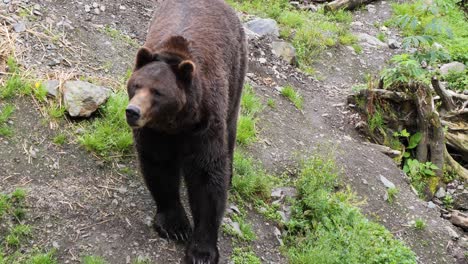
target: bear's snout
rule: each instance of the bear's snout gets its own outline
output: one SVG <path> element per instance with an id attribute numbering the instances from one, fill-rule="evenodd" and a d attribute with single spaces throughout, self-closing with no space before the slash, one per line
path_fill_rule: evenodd
<path id="1" fill-rule="evenodd" d="M 140 119 L 141 115 L 141 113 L 140 108 L 134 105 L 129 105 L 126 109 L 126 115 L 127 123 L 131 126 L 133 127 L 138 126 L 138 120 Z"/>

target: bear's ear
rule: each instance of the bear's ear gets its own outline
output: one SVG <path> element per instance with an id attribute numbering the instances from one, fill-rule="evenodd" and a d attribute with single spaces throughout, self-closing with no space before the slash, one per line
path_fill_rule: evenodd
<path id="1" fill-rule="evenodd" d="M 189 60 L 184 60 L 180 62 L 177 68 L 177 74 L 180 79 L 184 81 L 191 81 L 193 77 L 196 67 L 193 61 Z"/>
<path id="2" fill-rule="evenodd" d="M 148 48 L 144 47 L 143 47 L 139 49 L 137 53 L 135 65 L 135 70 L 137 70 L 149 63 L 153 61 L 157 58 L 157 55 L 153 54 Z"/>

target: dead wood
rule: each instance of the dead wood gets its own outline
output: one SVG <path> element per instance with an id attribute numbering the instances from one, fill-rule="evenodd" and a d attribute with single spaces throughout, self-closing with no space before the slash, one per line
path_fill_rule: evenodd
<path id="1" fill-rule="evenodd" d="M 437 77 L 438 76 L 434 76 L 431 81 L 433 87 L 436 93 L 439 95 L 442 102 L 442 108 L 447 111 L 452 111 L 456 109 L 456 106 L 452 98 L 452 97 L 447 91 L 440 83 Z"/>
<path id="2" fill-rule="evenodd" d="M 374 148 L 380 152 L 392 158 L 399 157 L 401 154 L 401 152 L 397 150 L 395 150 L 389 147 L 381 145 L 368 142 L 363 142 L 364 145 L 366 145 L 370 146 Z"/>
<path id="3" fill-rule="evenodd" d="M 375 1 L 376 0 L 336 0 L 334 1 L 329 3 L 324 6 L 324 10 L 327 12 L 331 12 L 336 11 L 341 9 L 348 10 L 352 10 L 362 5 Z"/>

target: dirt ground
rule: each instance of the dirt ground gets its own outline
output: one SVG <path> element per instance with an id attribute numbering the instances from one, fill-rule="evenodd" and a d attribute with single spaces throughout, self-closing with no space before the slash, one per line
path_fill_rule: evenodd
<path id="1" fill-rule="evenodd" d="M 332 154 L 343 169 L 345 182 L 367 202 L 361 207 L 368 217 L 386 226 L 395 236 L 404 241 L 417 253 L 419 263 L 463 263 L 459 257 L 464 252 L 456 241 L 452 241 L 446 228 L 456 228 L 440 217 L 438 209 L 431 209 L 413 193 L 406 177 L 390 158 L 361 143 L 364 139 L 355 131 L 354 125 L 358 120 L 344 102 L 354 83 L 363 83 L 365 74 L 378 72 L 395 51 L 385 47 L 364 46 L 363 53 L 358 55 L 345 46 L 327 51 L 314 67 L 318 70 L 320 80 L 306 76 L 271 55 L 269 39 L 250 42 L 250 61 L 248 79 L 264 102 L 273 97 L 277 103 L 276 109 L 267 108 L 260 114 L 260 141 L 249 148 L 271 172 L 281 172 L 293 165 L 295 157 L 309 153 Z M 55 128 L 43 119 L 32 100 L 25 98 L 15 101 L 16 111 L 13 117 L 14 137 L 10 139 L 0 138 L 0 192 L 6 192 L 18 187 L 27 188 L 31 223 L 37 234 L 31 244 L 47 248 L 56 248 L 60 263 L 78 263 L 83 255 L 99 255 L 116 264 L 127 263 L 139 257 L 148 257 L 154 263 L 179 263 L 184 247 L 160 238 L 151 227 L 155 206 L 139 175 L 134 155 L 112 162 L 104 162 L 85 151 L 73 141 L 61 146 L 53 145 L 52 138 L 62 130 L 67 130 L 67 122 Z M 158 1 L 141 0 L 109 1 L 22 0 L 14 1 L 25 7 L 37 8 L 41 15 L 33 15 L 34 21 L 25 22 L 29 32 L 20 33 L 17 52 L 23 67 L 47 75 L 64 75 L 71 74 L 117 80 L 131 67 L 138 45 L 143 43 L 148 23 Z M 280 246 L 274 235 L 274 225 L 253 214 L 250 219 L 258 236 L 252 247 L 263 263 L 288 263 L 280 253 Z M 372 12 L 365 10 L 354 12 L 353 33 L 363 32 L 375 36 L 378 30 L 373 23 L 382 22 L 392 14 L 388 1 L 377 1 Z M 301 112 L 279 95 L 276 87 L 290 83 L 304 96 L 304 108 Z M 400 191 L 394 204 L 384 201 L 385 188 L 380 179 L 381 174 L 393 182 Z M 228 263 L 232 248 L 230 237 L 222 236 L 220 242 L 221 263 Z M 427 223 L 426 229 L 417 232 L 408 224 L 419 217 Z M 93 6 L 94 1 L 106 8 L 98 15 L 86 12 L 85 5 Z M 106 33 L 105 26 L 115 28 L 133 40 L 123 39 Z M 46 29 L 55 33 L 45 36 L 35 33 Z M 260 57 L 268 59 L 266 64 L 258 63 Z M 3 1 L 0 5 L 1 10 L 7 8 Z M 68 131 L 72 136 L 78 131 Z"/>

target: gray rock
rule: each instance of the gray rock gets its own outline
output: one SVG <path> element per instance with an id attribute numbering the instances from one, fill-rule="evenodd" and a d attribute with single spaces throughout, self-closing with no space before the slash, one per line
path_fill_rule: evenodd
<path id="1" fill-rule="evenodd" d="M 441 186 L 435 194 L 436 197 L 440 199 L 446 196 L 446 192 L 444 188 L 442 187 Z"/>
<path id="2" fill-rule="evenodd" d="M 452 62 L 445 64 L 440 67 L 440 71 L 442 75 L 446 75 L 450 72 L 462 72 L 464 71 L 466 67 L 463 63 L 457 62 Z"/>
<path id="3" fill-rule="evenodd" d="M 283 244 L 284 246 L 284 244 L 281 237 L 282 235 L 281 231 L 276 227 L 274 229 L 274 234 L 276 238 L 282 247 Z"/>
<path id="4" fill-rule="evenodd" d="M 53 97 L 57 97 L 59 93 L 59 87 L 60 83 L 59 80 L 48 80 L 44 82 L 43 83 L 43 84 L 47 91 L 48 95 L 52 96 Z"/>
<path id="5" fill-rule="evenodd" d="M 246 27 L 252 31 L 260 36 L 271 35 L 277 37 L 279 36 L 279 29 L 276 21 L 272 19 L 255 19 L 246 23 Z"/>
<path id="6" fill-rule="evenodd" d="M 358 33 L 357 36 L 359 41 L 367 44 L 373 47 L 384 47 L 387 45 L 375 37 L 365 33 Z"/>
<path id="7" fill-rule="evenodd" d="M 13 27 L 14 31 L 18 33 L 23 32 L 26 30 L 26 26 L 25 23 L 20 21 L 20 22 L 14 24 Z"/>
<path id="8" fill-rule="evenodd" d="M 393 39 L 389 39 L 388 42 L 388 44 L 389 48 L 394 49 L 398 49 L 402 46 L 401 45 L 397 40 Z"/>
<path id="9" fill-rule="evenodd" d="M 85 8 L 85 12 L 89 13 L 91 11 L 91 7 L 89 5 L 85 5 L 84 8 Z"/>
<path id="10" fill-rule="evenodd" d="M 456 194 L 452 197 L 454 197 L 454 202 L 453 204 L 455 209 L 466 210 L 468 210 L 468 193 L 464 193 L 466 192 L 462 193 Z"/>
<path id="11" fill-rule="evenodd" d="M 364 25 L 362 22 L 358 21 L 353 21 L 355 22 L 351 22 L 351 26 L 356 27 L 363 27 Z"/>
<path id="12" fill-rule="evenodd" d="M 273 41 L 272 44 L 272 52 L 277 56 L 281 58 L 289 64 L 294 65 L 297 63 L 296 56 L 296 51 L 294 47 L 289 43 L 284 41 Z"/>
<path id="13" fill-rule="evenodd" d="M 84 117 L 89 117 L 93 112 L 97 110 L 99 106 L 105 102 L 109 97 L 111 93 L 110 89 L 92 84 L 87 82 L 79 81 L 68 81 L 64 83 L 63 97 L 64 103 L 67 110 L 71 117 L 78 117 L 76 116 Z"/>
<path id="14" fill-rule="evenodd" d="M 430 209 L 432 209 L 436 208 L 436 205 L 431 201 L 430 201 L 427 203 L 427 207 Z"/>
<path id="15" fill-rule="evenodd" d="M 293 187 L 280 187 L 273 189 L 271 193 L 271 197 L 275 199 L 286 197 L 293 198 L 297 197 L 297 190 Z"/>
<path id="16" fill-rule="evenodd" d="M 248 28 L 244 26 L 244 31 L 246 35 L 248 40 L 258 39 L 259 37 L 259 35 Z"/>
<path id="17" fill-rule="evenodd" d="M 460 237 L 458 233 L 450 227 L 448 226 L 445 227 L 447 232 L 451 238 L 451 239 L 456 240 L 458 240 L 459 236 Z"/>
<path id="18" fill-rule="evenodd" d="M 95 15 L 99 15 L 101 11 L 100 10 L 97 6 L 95 9 L 94 7 L 94 11 L 93 9 Z"/>
<path id="19" fill-rule="evenodd" d="M 386 188 L 395 188 L 395 185 L 390 181 L 382 175 L 380 175 L 380 179 Z"/>

